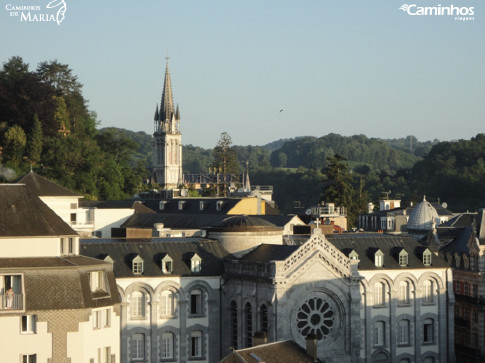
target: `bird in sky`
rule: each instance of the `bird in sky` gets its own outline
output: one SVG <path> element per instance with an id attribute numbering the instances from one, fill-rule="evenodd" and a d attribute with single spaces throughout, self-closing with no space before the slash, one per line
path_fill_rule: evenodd
<path id="1" fill-rule="evenodd" d="M 279 113 L 283 112 L 283 109 L 280 109 Z"/>

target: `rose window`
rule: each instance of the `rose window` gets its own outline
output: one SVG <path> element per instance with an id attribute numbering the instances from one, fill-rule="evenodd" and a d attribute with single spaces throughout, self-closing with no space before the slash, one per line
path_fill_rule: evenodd
<path id="1" fill-rule="evenodd" d="M 331 332 L 335 322 L 335 314 L 334 309 L 327 301 L 320 297 L 316 297 L 306 300 L 300 307 L 297 314 L 297 327 L 300 334 L 304 337 L 311 333 L 315 334 L 318 340 L 325 339 Z"/>

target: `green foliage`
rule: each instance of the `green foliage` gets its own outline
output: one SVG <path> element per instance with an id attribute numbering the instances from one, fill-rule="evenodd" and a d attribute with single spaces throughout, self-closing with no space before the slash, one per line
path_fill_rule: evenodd
<path id="1" fill-rule="evenodd" d="M 232 142 L 230 135 L 226 132 L 222 132 L 216 146 L 215 147 L 213 152 L 214 156 L 214 162 L 213 167 L 217 168 L 221 174 L 238 174 L 240 171 L 240 167 L 237 161 L 237 157 L 235 151 L 231 148 Z"/>
<path id="2" fill-rule="evenodd" d="M 27 152 L 26 150 L 27 157 L 31 162 L 38 163 L 41 159 L 42 147 L 43 141 L 42 126 L 36 114 L 35 113 L 31 129 L 28 137 Z"/>
<path id="3" fill-rule="evenodd" d="M 4 158 L 11 160 L 14 164 L 18 164 L 22 158 L 23 151 L 26 145 L 26 136 L 24 130 L 18 125 L 14 125 L 9 127 L 2 136 L 3 152 Z"/>

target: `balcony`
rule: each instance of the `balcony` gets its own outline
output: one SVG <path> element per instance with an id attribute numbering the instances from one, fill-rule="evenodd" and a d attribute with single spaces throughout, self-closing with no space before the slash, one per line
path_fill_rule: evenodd
<path id="1" fill-rule="evenodd" d="M 23 294 L 16 294 L 11 297 L 8 297 L 5 295 L 0 296 L 1 303 L 0 308 L 1 311 L 9 310 L 13 310 L 17 311 L 19 310 L 23 310 L 23 306 L 24 296 Z"/>

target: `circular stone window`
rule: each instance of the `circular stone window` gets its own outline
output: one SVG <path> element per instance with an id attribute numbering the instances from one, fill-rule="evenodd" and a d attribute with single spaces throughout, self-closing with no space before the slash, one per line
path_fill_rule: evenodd
<path id="1" fill-rule="evenodd" d="M 323 297 L 314 297 L 305 301 L 300 307 L 297 313 L 297 328 L 300 334 L 304 337 L 311 333 L 315 334 L 318 340 L 324 339 L 331 333 L 335 323 L 335 312 L 333 307 Z"/>

